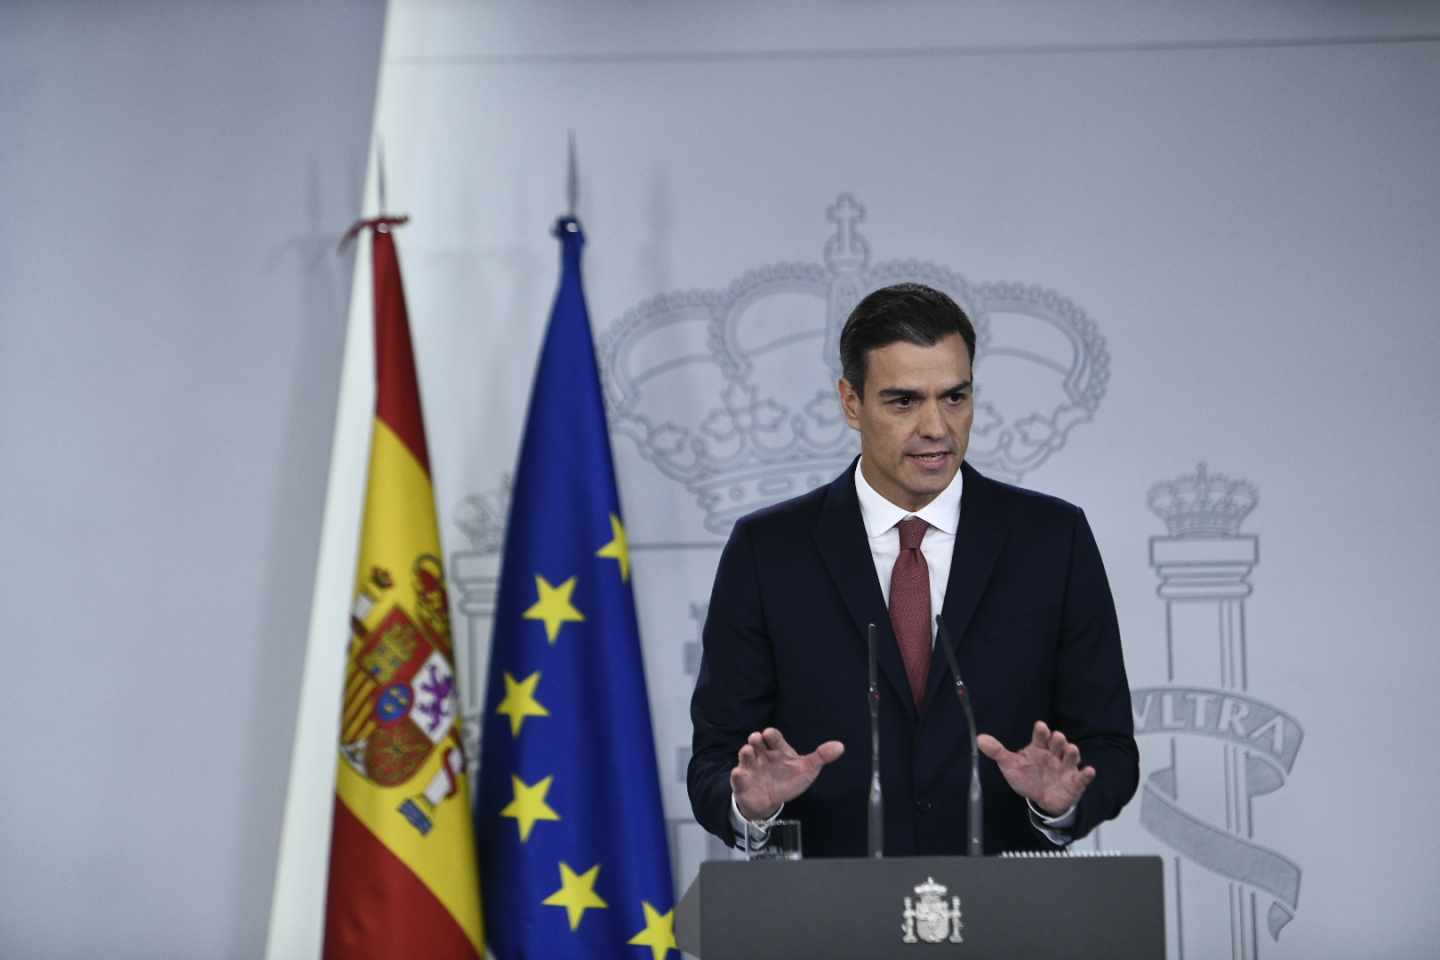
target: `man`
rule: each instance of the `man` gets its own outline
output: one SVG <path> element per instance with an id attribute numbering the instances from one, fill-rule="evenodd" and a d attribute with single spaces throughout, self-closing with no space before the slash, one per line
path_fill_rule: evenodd
<path id="1" fill-rule="evenodd" d="M 842 331 L 839 395 L 848 423 L 862 435 L 860 459 L 831 484 L 738 521 L 719 563 L 703 636 L 704 652 L 691 707 L 694 735 L 687 783 L 698 822 L 731 845 L 748 828 L 756 836 L 778 815 L 801 820 L 804 856 L 864 856 L 870 768 L 867 624 L 877 627 L 885 853 L 892 856 L 965 852 L 969 736 L 946 655 L 934 645 L 949 640 L 967 685 L 979 731 L 986 853 L 1062 846 L 1118 813 L 1138 786 L 1138 755 L 1116 616 L 1098 550 L 1081 510 L 1062 501 L 987 479 L 964 462 L 973 416 L 974 328 L 959 306 L 940 292 L 914 283 L 874 291 L 855 308 Z M 946 631 L 937 642 L 934 615 L 941 614 Z"/>

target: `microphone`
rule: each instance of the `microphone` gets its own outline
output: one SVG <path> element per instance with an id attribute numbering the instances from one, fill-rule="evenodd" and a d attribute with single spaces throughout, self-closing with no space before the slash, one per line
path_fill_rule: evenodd
<path id="1" fill-rule="evenodd" d="M 868 842 L 869 856 L 876 859 L 883 858 L 883 800 L 880 775 L 879 697 L 877 679 L 876 627 L 873 622 L 868 624 L 868 651 L 869 679 L 868 683 L 872 769 L 869 796 Z"/>
<path id="2" fill-rule="evenodd" d="M 977 730 L 970 698 L 962 679 L 955 654 L 949 642 L 941 615 L 935 617 L 937 628 L 936 644 L 943 647 L 953 674 L 956 692 L 968 724 L 970 739 L 970 758 L 971 762 L 967 820 L 967 856 L 983 857 L 983 824 L 982 795 L 978 764 L 979 754 L 977 739 Z"/>

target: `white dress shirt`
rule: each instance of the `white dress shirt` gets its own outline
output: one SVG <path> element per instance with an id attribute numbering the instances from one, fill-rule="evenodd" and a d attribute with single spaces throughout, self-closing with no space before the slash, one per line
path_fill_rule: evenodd
<path id="1" fill-rule="evenodd" d="M 949 578 L 963 489 L 963 473 L 959 470 L 944 490 L 920 510 L 912 513 L 890 502 L 868 483 L 858 465 L 854 474 L 856 491 L 874 565 L 887 610 L 889 605 L 892 574 L 900 549 L 898 524 L 912 515 L 924 520 L 929 526 L 922 539 L 920 548 L 929 572 L 932 646 L 937 632 L 933 617 L 942 611 Z"/>
<path id="2" fill-rule="evenodd" d="M 892 574 L 900 549 L 898 524 L 912 515 L 928 523 L 920 548 L 928 569 L 932 619 L 931 630 L 933 646 L 936 632 L 933 617 L 942 611 L 950 574 L 963 490 L 963 472 L 958 470 L 946 488 L 920 510 L 911 512 L 891 502 L 872 487 L 863 476 L 863 458 L 854 471 L 854 480 L 862 518 L 881 591 L 888 610 Z M 1058 817 L 1048 817 L 1027 801 L 1033 825 L 1054 844 L 1063 845 L 1072 839 L 1064 832 L 1075 820 L 1074 806 Z M 763 821 L 749 821 L 751 847 L 764 843 L 770 824 L 781 815 L 778 811 Z M 737 838 L 745 838 L 747 821 L 740 812 L 732 794 L 731 819 Z"/>

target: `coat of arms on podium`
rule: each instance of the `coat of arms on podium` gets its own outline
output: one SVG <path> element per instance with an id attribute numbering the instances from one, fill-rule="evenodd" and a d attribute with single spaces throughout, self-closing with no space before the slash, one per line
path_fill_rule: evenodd
<path id="1" fill-rule="evenodd" d="M 922 943 L 963 942 L 963 923 L 959 897 L 952 895 L 946 903 L 947 887 L 934 881 L 931 876 L 925 882 L 914 887 L 917 898 L 913 901 L 908 895 L 904 899 L 902 934 L 901 942 L 909 944 Z"/>

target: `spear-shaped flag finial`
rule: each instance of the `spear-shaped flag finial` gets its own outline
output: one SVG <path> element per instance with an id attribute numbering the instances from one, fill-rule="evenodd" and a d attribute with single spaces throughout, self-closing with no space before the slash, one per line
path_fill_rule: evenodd
<path id="1" fill-rule="evenodd" d="M 338 253 L 344 255 L 363 230 L 372 229 L 381 232 L 388 232 L 395 226 L 403 225 L 408 222 L 408 215 L 390 215 L 387 211 L 388 207 L 383 139 L 377 136 L 376 143 L 376 178 L 377 210 L 375 217 L 361 219 L 351 226 L 342 237 L 338 246 Z"/>
<path id="2" fill-rule="evenodd" d="M 376 145 L 377 151 L 377 217 L 385 217 L 387 209 L 387 195 L 383 138 L 377 137 Z"/>
<path id="3" fill-rule="evenodd" d="M 579 191 L 575 136 L 573 129 L 567 132 L 567 176 L 566 180 L 567 200 L 566 212 L 567 217 L 573 219 L 577 218 L 578 196 Z"/>

